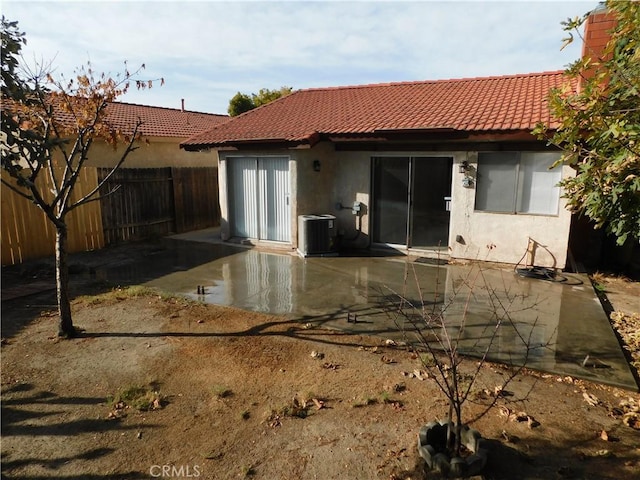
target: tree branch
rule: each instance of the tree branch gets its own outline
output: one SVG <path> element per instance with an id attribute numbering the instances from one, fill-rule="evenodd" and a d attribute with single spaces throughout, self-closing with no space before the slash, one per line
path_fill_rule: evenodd
<path id="1" fill-rule="evenodd" d="M 93 190 L 70 206 L 68 210 L 70 211 L 88 202 L 90 198 L 94 196 L 104 184 L 106 184 L 108 181 L 125 161 L 129 154 L 138 149 L 139 147 L 133 145 L 138 140 L 138 133 L 139 129 L 142 124 L 142 120 L 138 119 L 131 136 L 125 149 L 118 162 L 102 180 L 97 185 Z"/>

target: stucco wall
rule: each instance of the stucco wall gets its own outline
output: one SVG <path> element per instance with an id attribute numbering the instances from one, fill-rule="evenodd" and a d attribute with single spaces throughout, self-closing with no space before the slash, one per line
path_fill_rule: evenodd
<path id="1" fill-rule="evenodd" d="M 229 240 L 230 236 L 229 213 L 228 189 L 227 176 L 227 164 L 224 152 L 220 152 L 216 151 L 216 153 L 218 164 L 218 188 L 219 192 L 220 218 L 220 235 L 223 241 Z"/>
<path id="2" fill-rule="evenodd" d="M 298 214 L 331 214 L 337 217 L 338 233 L 342 247 L 365 248 L 369 246 L 370 204 L 370 156 L 363 152 L 334 152 L 332 144 L 321 144 L 312 149 L 296 152 L 298 167 L 298 184 L 297 208 Z M 352 214 L 352 206 L 356 201 L 361 203 L 362 209 L 358 215 Z M 320 171 L 314 171 L 313 164 L 315 160 L 320 160 Z M 337 208 L 339 203 L 344 208 Z"/>
<path id="3" fill-rule="evenodd" d="M 525 256 L 531 238 L 537 246 L 534 261 L 535 265 L 561 268 L 565 267 L 571 214 L 566 208 L 566 200 L 560 199 L 558 215 L 539 215 L 474 212 L 475 196 L 475 187 L 467 188 L 462 185 L 463 174 L 458 171 L 460 163 L 465 160 L 469 162 L 471 177 L 477 170 L 477 153 L 468 152 L 454 154 L 454 163 L 450 233 L 450 255 L 454 258 L 512 263 L 516 263 Z M 563 167 L 562 178 L 573 175 L 573 170 L 569 167 Z M 462 242 L 456 240 L 457 235 L 462 236 Z"/>
<path id="4" fill-rule="evenodd" d="M 188 152 L 178 147 L 183 138 L 157 137 L 146 138 L 150 143 L 139 142 L 137 150 L 129 154 L 122 168 L 150 168 L 173 167 L 217 167 L 217 156 L 214 151 L 206 152 Z M 109 167 L 115 165 L 124 149 L 121 145 L 115 150 L 105 143 L 96 143 L 91 147 L 90 156 L 87 162 L 87 166 L 100 167 Z"/>
<path id="5" fill-rule="evenodd" d="M 304 214 L 332 214 L 336 216 L 343 247 L 365 248 L 370 246 L 371 206 L 371 158 L 382 154 L 378 152 L 336 152 L 331 144 L 325 143 L 310 149 L 261 151 L 220 152 L 220 202 L 222 218 L 222 238 L 229 239 L 228 214 L 226 156 L 265 156 L 282 155 L 290 158 L 291 188 L 291 232 L 292 246 L 297 248 L 297 216 Z M 472 176 L 477 166 L 477 152 L 439 152 L 433 156 L 449 156 L 454 159 L 453 168 L 451 212 L 449 243 L 449 254 L 453 258 L 511 263 L 517 263 L 526 252 L 531 238 L 536 244 L 535 265 L 561 268 L 565 265 L 571 214 L 565 208 L 566 202 L 561 198 L 558 215 L 499 214 L 475 211 L 475 186 L 468 188 L 463 186 L 459 166 L 464 160 L 470 163 Z M 356 200 L 362 203 L 362 211 L 360 216 L 352 214 L 351 207 Z M 425 152 L 401 152 L 406 156 L 430 156 Z M 572 168 L 563 167 L 563 178 L 572 175 Z M 314 171 L 314 160 L 320 161 L 320 171 Z M 348 208 L 338 209 L 337 202 Z M 392 151 L 382 155 L 393 155 Z"/>

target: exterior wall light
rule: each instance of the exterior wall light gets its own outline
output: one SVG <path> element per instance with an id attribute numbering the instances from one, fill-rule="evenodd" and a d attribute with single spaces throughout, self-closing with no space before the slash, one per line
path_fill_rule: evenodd
<path id="1" fill-rule="evenodd" d="M 465 159 L 459 166 L 459 173 L 462 174 L 466 174 L 470 169 L 469 164 Z"/>
<path id="2" fill-rule="evenodd" d="M 313 161 L 313 170 L 317 172 L 319 172 L 321 169 L 321 165 L 320 160 L 317 159 Z"/>

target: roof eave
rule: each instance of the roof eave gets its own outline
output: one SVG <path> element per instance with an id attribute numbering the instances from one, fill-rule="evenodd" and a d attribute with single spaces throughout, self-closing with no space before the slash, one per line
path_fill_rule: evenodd
<path id="1" fill-rule="evenodd" d="M 253 149 L 261 147 L 275 148 L 277 147 L 290 149 L 291 148 L 311 148 L 321 140 L 321 135 L 315 131 L 298 138 L 242 138 L 211 142 L 195 143 L 184 143 L 179 146 L 187 151 L 200 151 L 204 149 Z"/>

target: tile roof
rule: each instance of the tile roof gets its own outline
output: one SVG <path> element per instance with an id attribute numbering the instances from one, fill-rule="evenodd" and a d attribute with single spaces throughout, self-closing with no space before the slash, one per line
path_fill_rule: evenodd
<path id="1" fill-rule="evenodd" d="M 139 131 L 143 136 L 156 137 L 171 137 L 185 139 L 214 127 L 229 120 L 229 115 L 214 114 L 162 107 L 150 106 L 120 102 L 110 102 L 106 109 L 107 115 L 106 120 L 109 124 L 125 133 L 132 132 L 139 118 L 142 122 Z M 74 129 L 76 124 L 73 115 L 61 107 L 61 101 L 56 97 L 50 102 L 54 109 L 54 115 L 57 120 L 67 127 Z M 15 104 L 11 101 L 2 98 L 2 109 L 15 108 Z"/>
<path id="2" fill-rule="evenodd" d="M 129 103 L 113 102 L 107 106 L 108 121 L 114 126 L 124 131 L 131 130 L 135 125 L 138 118 L 143 122 L 140 129 L 142 136 L 170 137 L 187 138 L 207 130 L 230 119 L 227 115 L 211 114 L 161 107 L 147 106 Z"/>
<path id="3" fill-rule="evenodd" d="M 569 81 L 562 71 L 478 78 L 393 83 L 300 90 L 234 118 L 209 130 L 196 135 L 182 143 L 183 148 L 192 149 L 248 143 L 272 142 L 313 143 L 320 137 L 345 136 L 373 136 L 377 133 L 392 131 L 405 132 L 444 129 L 471 132 L 530 130 L 540 121 L 553 123 L 548 107 L 547 99 L 550 89 Z"/>

